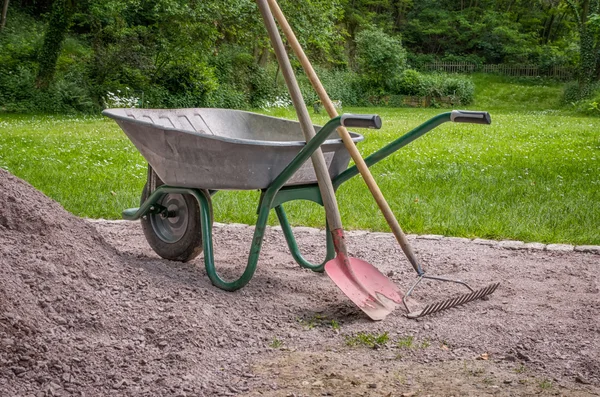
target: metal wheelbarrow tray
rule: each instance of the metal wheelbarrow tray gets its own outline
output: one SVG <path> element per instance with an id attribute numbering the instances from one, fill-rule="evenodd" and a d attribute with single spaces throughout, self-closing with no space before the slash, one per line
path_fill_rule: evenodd
<path id="1" fill-rule="evenodd" d="M 123 211 L 123 219 L 140 220 L 147 240 L 156 253 L 165 259 L 187 261 L 204 251 L 204 262 L 208 277 L 216 287 L 230 291 L 240 289 L 251 280 L 256 268 L 270 210 L 275 209 L 292 256 L 300 266 L 321 273 L 325 264 L 335 256 L 331 234 L 327 233 L 327 255 L 321 264 L 314 264 L 306 260 L 300 252 L 284 209 L 284 203 L 295 200 L 305 200 L 324 205 L 309 158 L 319 147 L 323 149 L 334 189 L 358 174 L 356 166 L 348 167 L 350 156 L 336 133 L 337 127 L 381 128 L 381 119 L 375 115 L 356 115 L 346 114 L 332 119 L 321 128 L 315 127 L 317 134 L 308 142 L 304 142 L 299 123 L 242 111 L 217 109 L 187 109 L 165 110 L 130 109 L 108 109 L 102 113 L 116 121 L 149 163 L 148 180 L 142 192 L 140 207 Z M 221 279 L 215 268 L 212 237 L 212 196 L 224 189 L 244 190 L 261 189 L 261 195 L 257 211 L 258 215 L 247 263 L 242 275 L 233 281 Z M 455 110 L 437 115 L 365 158 L 366 165 L 370 167 L 445 122 L 460 122 L 482 124 L 491 124 L 488 112 L 464 111 Z M 360 141 L 364 137 L 352 133 L 353 140 Z"/>
<path id="2" fill-rule="evenodd" d="M 147 109 L 110 109 L 102 112 L 117 122 L 164 183 L 173 186 L 219 190 L 247 190 L 267 188 L 306 144 L 299 123 L 238 110 L 204 108 L 200 109 L 151 110 Z M 347 168 L 350 157 L 338 136 L 333 132 L 331 137 L 321 146 L 328 165 L 330 176 L 334 177 Z M 307 162 L 287 181 L 286 185 L 316 183 L 316 177 L 311 163 Z M 353 134 L 354 142 L 364 140 L 361 135 Z M 321 127 L 314 126 L 317 132 Z"/>

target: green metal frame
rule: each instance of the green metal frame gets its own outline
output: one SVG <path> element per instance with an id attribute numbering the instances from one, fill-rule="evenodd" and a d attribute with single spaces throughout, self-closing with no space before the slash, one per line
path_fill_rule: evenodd
<path id="1" fill-rule="evenodd" d="M 258 207 L 258 217 L 246 267 L 242 275 L 234 281 L 223 280 L 215 269 L 210 211 L 210 196 L 216 192 L 207 193 L 201 189 L 176 187 L 164 185 L 157 188 L 140 207 L 123 211 L 123 218 L 127 220 L 136 220 L 149 213 L 157 212 L 154 206 L 164 194 L 189 194 L 195 197 L 200 207 L 201 225 L 206 273 L 214 285 L 226 291 L 234 291 L 243 287 L 250 281 L 255 272 L 266 228 L 269 213 L 271 209 L 275 210 L 292 256 L 300 266 L 321 273 L 326 262 L 334 258 L 335 253 L 331 234 L 327 233 L 327 245 L 326 256 L 322 264 L 314 264 L 308 261 L 302 256 L 283 207 L 284 203 L 295 200 L 306 200 L 323 205 L 319 189 L 317 184 L 284 187 L 284 185 L 341 123 L 341 116 L 330 120 L 307 144 L 273 182 L 267 189 L 263 190 Z M 366 158 L 365 162 L 370 167 L 441 124 L 451 120 L 451 112 L 438 115 L 422 124 Z M 357 166 L 352 166 L 333 179 L 333 185 L 336 190 L 342 184 L 359 173 Z"/>

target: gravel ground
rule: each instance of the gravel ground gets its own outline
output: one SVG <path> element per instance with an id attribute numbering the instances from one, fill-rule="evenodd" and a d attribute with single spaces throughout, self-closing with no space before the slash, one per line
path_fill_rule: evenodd
<path id="1" fill-rule="evenodd" d="M 399 308 L 381 322 L 372 322 L 348 300 L 326 276 L 301 269 L 291 258 L 279 228 L 269 228 L 255 277 L 244 289 L 230 294 L 212 286 L 205 274 L 202 256 L 186 264 L 162 260 L 149 249 L 138 222 L 88 221 L 73 216 L 26 183 L 0 169 L 0 341 L 0 396 L 383 396 L 510 396 L 539 395 L 600 396 L 600 283 L 597 276 L 600 260 L 598 253 L 516 249 L 475 243 L 461 239 L 411 239 L 419 258 L 430 273 L 456 277 L 480 287 L 499 280 L 502 284 L 489 300 L 481 300 L 415 321 L 407 319 Z M 354 232 L 347 235 L 351 255 L 372 263 L 406 290 L 415 276 L 391 234 Z M 246 262 L 253 228 L 243 225 L 215 225 L 215 258 L 222 275 L 240 274 Z M 324 252 L 325 232 L 300 227 L 295 231 L 302 251 L 316 261 Z M 463 292 L 448 284 L 427 282 L 414 293 L 417 306 Z"/>

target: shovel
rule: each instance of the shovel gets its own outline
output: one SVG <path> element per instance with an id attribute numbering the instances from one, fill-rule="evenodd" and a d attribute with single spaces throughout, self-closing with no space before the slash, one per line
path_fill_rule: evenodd
<path id="1" fill-rule="evenodd" d="M 498 282 L 475 292 L 468 284 L 461 281 L 426 275 L 398 222 L 346 128 L 343 126 L 338 128 L 338 132 L 357 167 L 392 231 L 396 239 L 407 258 L 418 275 L 417 281 L 403 297 L 403 303 L 407 310 L 409 318 L 416 318 L 463 304 L 473 300 L 480 299 L 494 292 L 498 286 Z M 414 312 L 410 311 L 406 300 L 416 286 L 425 278 L 441 281 L 448 281 L 463 285 L 469 289 L 470 293 L 438 303 L 428 305 L 422 310 Z M 319 79 L 279 6 L 276 0 L 268 0 L 270 8 L 315 90 L 330 117 L 338 116 L 336 109 Z M 385 283 L 379 276 L 384 277 L 378 271 L 376 276 L 369 267 L 358 263 L 359 260 L 353 259 L 352 267 L 357 274 L 373 277 L 370 281 L 365 280 L 362 285 L 373 294 L 377 294 L 378 283 Z M 490 124 L 489 115 L 485 116 L 480 112 L 454 111 L 456 117 L 452 121 L 473 122 L 484 124 Z M 332 262 L 325 264 L 325 270 L 338 286 L 343 285 L 343 280 L 349 278 L 340 262 Z M 382 302 L 386 299 L 380 296 Z"/>
<path id="2" fill-rule="evenodd" d="M 332 183 L 322 151 L 318 149 L 312 156 L 313 167 L 316 175 L 336 253 L 336 258 L 326 263 L 325 268 L 327 273 L 338 287 L 362 310 L 373 320 L 381 320 L 402 303 L 402 294 L 397 286 L 372 265 L 365 261 L 348 256 L 341 220 Z M 304 135 L 308 142 L 315 134 L 314 128 L 303 99 L 286 51 L 269 7 L 267 0 L 257 0 L 258 5 L 279 63 Z"/>

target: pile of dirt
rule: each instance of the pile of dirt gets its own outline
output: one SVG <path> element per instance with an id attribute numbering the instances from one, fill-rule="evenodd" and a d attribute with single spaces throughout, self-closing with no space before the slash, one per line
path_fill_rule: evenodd
<path id="1" fill-rule="evenodd" d="M 213 350 L 220 333 L 219 329 L 231 327 L 227 318 L 204 323 L 199 317 L 203 314 L 201 306 L 191 304 L 192 315 L 182 321 L 169 312 L 183 300 L 201 294 L 192 284 L 187 288 L 181 285 L 165 287 L 165 275 L 144 275 L 144 267 L 136 259 L 121 255 L 101 236 L 93 225 L 68 213 L 59 205 L 25 182 L 0 169 L 0 248 L 0 396 L 105 395 L 109 393 L 124 395 L 186 393 L 212 393 L 208 372 L 219 364 L 214 358 L 195 365 L 198 360 L 187 361 L 186 349 L 206 346 Z"/>
<path id="2" fill-rule="evenodd" d="M 106 282 L 99 274 L 114 271 L 119 265 L 119 259 L 115 250 L 107 244 L 93 226 L 67 212 L 57 203 L 51 200 L 25 182 L 0 169 L 0 240 L 0 361 L 3 380 L 19 377 L 21 386 L 31 382 L 31 390 L 58 388 L 72 371 L 66 369 L 79 366 L 71 360 L 71 353 L 78 346 L 76 338 L 80 335 L 102 331 L 112 328 L 107 307 L 110 303 L 105 294 Z M 19 395 L 27 390 L 8 388 L 14 393 L 2 395 Z"/>
<path id="3" fill-rule="evenodd" d="M 345 297 L 327 277 L 299 268 L 287 251 L 281 230 L 268 229 L 256 274 L 248 286 L 232 294 L 212 287 L 204 271 L 202 256 L 185 265 L 160 259 L 149 248 L 137 222 L 82 221 L 29 185 L 0 168 L 0 382 L 0 396 L 183 396 L 313 396 L 490 395 L 501 396 L 538 394 L 580 396 L 600 395 L 600 285 L 597 277 L 600 254 L 510 250 L 474 244 L 464 240 L 411 240 L 425 267 L 435 273 L 463 279 L 479 287 L 498 280 L 503 283 L 489 300 L 476 302 L 416 321 L 406 319 L 399 309 L 380 322 L 372 322 Z M 390 234 L 355 232 L 347 237 L 351 255 L 369 261 L 406 289 L 414 279 L 414 273 Z M 239 275 L 246 263 L 254 228 L 242 225 L 215 225 L 215 260 L 223 275 Z M 296 232 L 300 249 L 315 262 L 325 251 L 325 232 L 299 227 Z M 448 284 L 427 282 L 414 295 L 420 304 L 456 293 Z"/>

